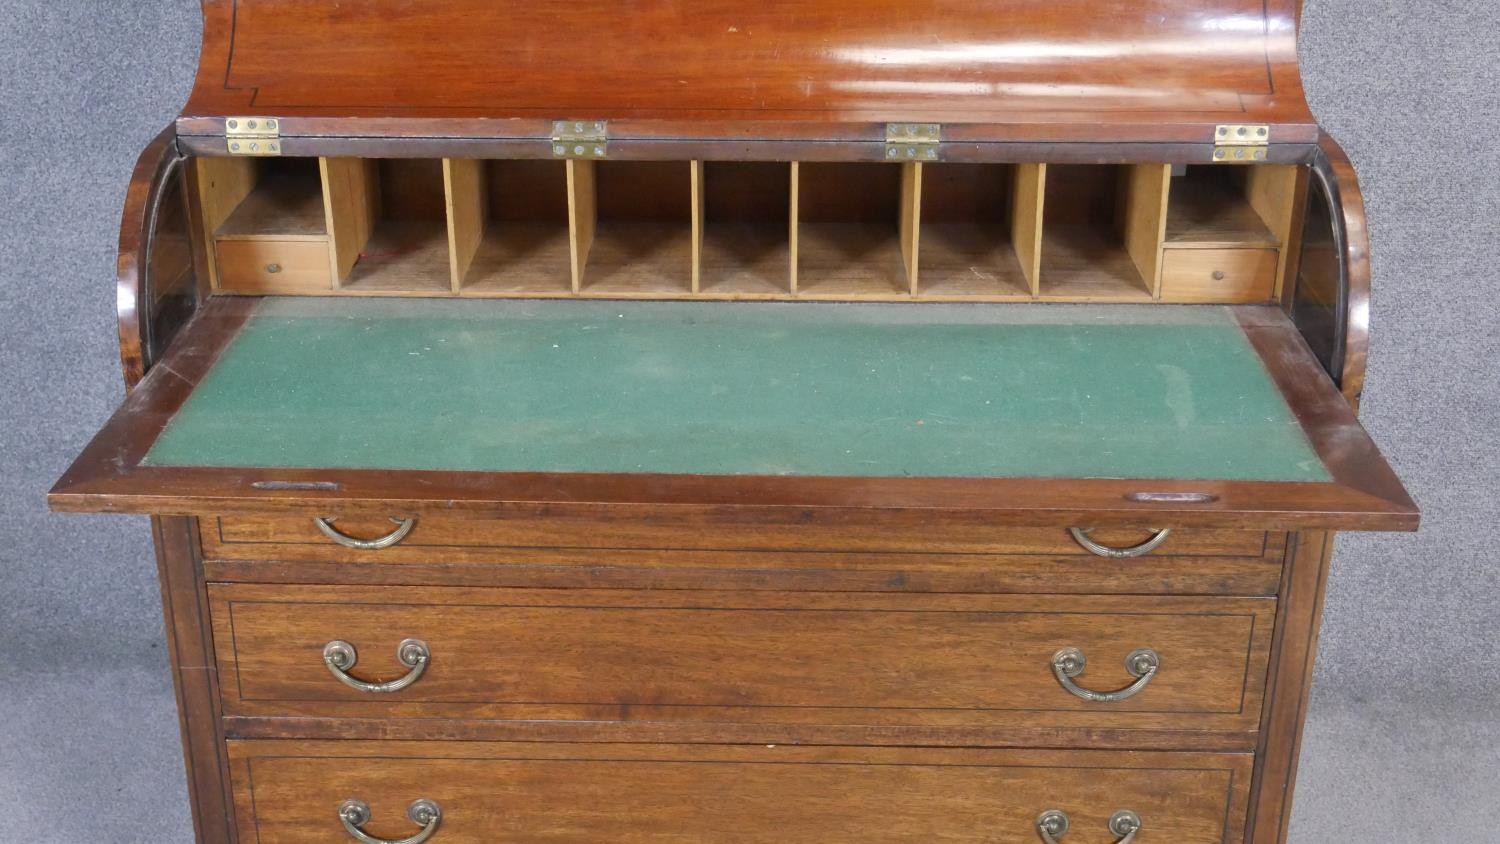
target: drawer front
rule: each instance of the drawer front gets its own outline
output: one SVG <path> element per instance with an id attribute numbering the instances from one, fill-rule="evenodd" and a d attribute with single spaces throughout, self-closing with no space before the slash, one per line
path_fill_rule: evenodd
<path id="1" fill-rule="evenodd" d="M 307 240 L 220 240 L 215 243 L 219 289 L 228 292 L 247 294 L 267 294 L 330 291 L 333 285 L 329 248 L 327 241 Z"/>
<path id="2" fill-rule="evenodd" d="M 1234 754 L 991 751 L 830 747 L 760 747 L 533 743 L 230 742 L 229 754 L 240 841 L 289 844 L 350 840 L 338 813 L 345 801 L 357 800 L 369 808 L 363 832 L 387 840 L 405 839 L 421 830 L 406 814 L 414 800 L 429 800 L 439 809 L 433 844 L 651 842 L 774 844 L 923 841 L 1036 844 L 1038 817 L 1052 809 L 1068 815 L 1070 831 L 1063 841 L 1118 841 L 1107 825 L 1123 809 L 1140 818 L 1139 844 L 1236 844 L 1243 839 L 1252 757 Z"/>
<path id="3" fill-rule="evenodd" d="M 1272 626 L 1270 599 L 1017 596 L 824 595 L 816 593 L 752 593 L 218 585 L 209 592 L 228 715 L 385 718 L 952 727 L 1011 729 L 1218 730 L 1248 734 L 1255 730 Z M 1072 683 L 1110 693 L 1139 682 L 1126 668 L 1131 652 L 1154 650 L 1160 666 L 1135 695 L 1119 701 L 1086 700 L 1064 687 L 1052 668 L 1055 654 L 1071 647 L 1084 654 L 1086 668 Z M 365 684 L 399 681 L 414 672 L 396 658 L 401 641 L 420 640 L 430 655 L 414 682 L 397 692 L 364 691 L 342 682 L 323 660 L 329 642 L 347 642 L 357 660 L 346 672 Z"/>
<path id="4" fill-rule="evenodd" d="M 1279 258 L 1278 249 L 1202 249 L 1170 248 L 1164 251 L 1161 292 L 1161 300 L 1176 302 L 1268 302 L 1273 298 Z"/>
<path id="5" fill-rule="evenodd" d="M 320 530 L 311 516 L 225 516 L 202 521 L 202 537 L 208 577 L 218 580 L 287 580 L 333 582 L 435 583 L 456 585 L 579 586 L 641 586 L 690 588 L 1049 592 L 1273 595 L 1277 591 L 1287 535 L 1250 531 L 1178 530 L 1145 556 L 1121 561 L 1090 553 L 1065 529 L 996 527 L 927 517 L 907 525 L 876 516 L 855 523 L 823 524 L 793 516 L 780 523 L 747 523 L 733 516 L 668 519 L 587 518 L 530 513 L 504 519 L 421 518 L 398 544 L 377 551 L 343 547 Z M 339 517 L 332 527 L 356 539 L 387 535 L 395 528 L 387 517 Z M 1100 529 L 1088 535 L 1102 544 L 1126 549 L 1152 538 L 1140 529 Z M 339 562 L 380 563 L 358 568 L 304 565 Z"/>

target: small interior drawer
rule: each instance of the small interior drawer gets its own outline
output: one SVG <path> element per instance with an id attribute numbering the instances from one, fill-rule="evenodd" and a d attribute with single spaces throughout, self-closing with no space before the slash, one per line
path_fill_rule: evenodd
<path id="1" fill-rule="evenodd" d="M 1170 714 L 1172 729 L 1252 732 L 1258 722 L 1274 605 L 1273 599 L 1070 596 L 833 595 L 802 593 L 218 585 L 209 592 L 227 715 L 559 721 L 623 721 L 1051 729 L 1151 729 Z M 1085 666 L 1066 683 L 1053 669 L 1059 652 L 1076 649 Z M 1149 651 L 1158 669 L 1130 668 L 1132 655 Z M 337 671 L 326 664 L 332 643 L 346 643 Z M 1091 699 L 1087 690 L 1115 693 L 1128 687 L 1135 693 L 1112 700 Z M 419 642 L 426 658 L 397 657 L 409 642 Z M 372 689 L 368 684 L 401 683 L 400 689 Z"/>
<path id="2" fill-rule="evenodd" d="M 1274 294 L 1279 255 L 1277 249 L 1226 249 L 1170 248 L 1164 250 L 1161 295 L 1162 301 L 1179 302 L 1269 302 Z"/>
<path id="3" fill-rule="evenodd" d="M 326 292 L 332 290 L 332 272 L 327 241 L 310 240 L 221 240 L 215 244 L 219 286 L 222 291 L 243 294 L 272 294 Z"/>
<path id="4" fill-rule="evenodd" d="M 1123 837 L 1109 827 L 1114 816 L 1129 811 L 1141 825 L 1135 841 L 1183 844 L 1237 844 L 1243 840 L 1252 762 L 1250 754 L 981 750 L 906 748 L 610 744 L 231 741 L 228 748 L 239 840 L 296 844 L 349 839 L 339 810 L 355 800 L 365 811 L 359 831 L 383 840 L 400 840 L 423 832 L 410 815 L 415 800 L 435 804 L 434 842 L 550 842 L 554 844 L 735 842 L 739 844 L 821 844 L 858 841 L 879 844 L 937 841 L 965 844 L 1041 841 L 1036 826 L 1045 812 L 1065 813 L 1070 831 L 1061 841 L 1116 841 Z"/>

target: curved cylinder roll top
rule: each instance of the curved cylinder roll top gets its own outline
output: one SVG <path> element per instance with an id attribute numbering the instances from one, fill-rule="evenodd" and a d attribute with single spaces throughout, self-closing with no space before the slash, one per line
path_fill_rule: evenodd
<path id="1" fill-rule="evenodd" d="M 204 0 L 205 42 L 197 82 L 180 127 L 184 135 L 221 133 L 225 116 L 280 116 L 284 134 L 415 134 L 436 137 L 545 137 L 552 119 L 610 119 L 611 137 L 849 139 L 889 122 L 941 122 L 945 140 L 1211 142 L 1215 124 L 1268 124 L 1275 142 L 1315 143 L 1317 135 L 1301 89 L 1295 45 L 1297 0 L 843 0 L 808 3 L 797 0 L 640 0 L 605 4 L 542 0 L 448 0 L 420 4 L 399 0 Z"/>

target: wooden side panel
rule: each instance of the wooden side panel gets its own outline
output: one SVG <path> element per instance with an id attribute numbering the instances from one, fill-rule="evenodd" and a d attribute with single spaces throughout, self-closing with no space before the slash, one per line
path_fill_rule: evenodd
<path id="1" fill-rule="evenodd" d="M 921 227 L 921 210 L 923 165 L 920 161 L 903 163 L 900 212 L 900 242 L 903 259 L 911 295 L 917 295 L 919 288 L 919 242 Z"/>
<path id="2" fill-rule="evenodd" d="M 1295 782 L 1310 691 L 1329 568 L 1336 535 L 1326 532 L 1304 532 L 1295 534 L 1280 595 L 1270 674 L 1267 683 L 1260 745 L 1257 752 L 1256 779 L 1246 840 L 1258 844 L 1284 844 L 1289 827 Z"/>
<path id="3" fill-rule="evenodd" d="M 1250 759 L 1243 754 L 992 751 L 831 747 L 521 743 L 308 742 L 232 742 L 236 798 L 255 813 L 239 819 L 245 839 L 290 844 L 346 840 L 335 810 L 355 795 L 372 808 L 366 834 L 395 840 L 421 831 L 405 815 L 411 801 L 425 796 L 442 807 L 441 828 L 433 840 L 453 844 L 507 842 L 695 844 L 717 840 L 746 844 L 822 844 L 858 841 L 870 844 L 1036 842 L 1036 818 L 1049 808 L 1067 811 L 1074 830 L 1064 841 L 1114 841 L 1106 823 L 1118 809 L 1135 811 L 1143 823 L 1140 841 L 1185 844 L 1241 844 Z"/>
<path id="4" fill-rule="evenodd" d="M 488 213 L 483 161 L 472 159 L 444 159 L 443 166 L 449 241 L 449 260 L 452 277 L 452 289 L 455 293 L 461 289 L 484 236 Z"/>
<path id="5" fill-rule="evenodd" d="M 567 165 L 567 180 L 569 197 L 570 246 L 573 293 L 581 292 L 589 255 L 593 245 L 598 221 L 595 162 L 586 160 L 568 160 Z"/>
<path id="6" fill-rule="evenodd" d="M 152 518 L 165 623 L 167 651 L 171 665 L 181 727 L 189 796 L 197 841 L 212 844 L 236 841 L 221 709 L 219 679 L 210 624 L 208 602 L 199 560 L 196 519 L 178 518 Z"/>
<path id="7" fill-rule="evenodd" d="M 349 276 L 373 233 L 379 213 L 380 201 L 377 161 L 369 159 L 325 158 L 320 161 L 325 198 L 333 278 L 336 286 Z"/>
<path id="8" fill-rule="evenodd" d="M 1014 188 L 1012 227 L 1012 241 L 1024 275 L 1030 286 L 1030 291 L 1033 296 L 1040 294 L 1041 250 L 1047 165 L 1043 163 L 1022 163 L 1017 166 Z"/>
<path id="9" fill-rule="evenodd" d="M 1251 205 L 1275 237 L 1278 244 L 1285 245 L 1290 238 L 1291 222 L 1295 212 L 1295 196 L 1299 167 L 1294 165 L 1257 165 L 1246 169 L 1246 195 Z"/>
<path id="10" fill-rule="evenodd" d="M 1275 286 L 1278 298 L 1285 284 L 1286 271 L 1294 244 L 1294 223 L 1302 204 L 1301 195 L 1305 187 L 1299 184 L 1304 169 L 1297 166 L 1262 165 L 1249 167 L 1246 177 L 1246 193 L 1250 204 L 1271 231 L 1280 247 Z"/>
<path id="11" fill-rule="evenodd" d="M 210 288 L 217 290 L 219 286 L 214 234 L 233 212 L 250 194 L 256 183 L 256 163 L 252 158 L 202 157 L 195 160 L 198 171 L 198 204 L 201 209 L 207 254 Z"/>
<path id="12" fill-rule="evenodd" d="M 1171 166 L 1160 164 L 1136 164 L 1127 168 L 1127 181 L 1122 197 L 1123 208 L 1121 217 L 1126 250 L 1153 295 L 1159 295 L 1161 275 L 1162 246 L 1165 237 L 1171 174 Z"/>

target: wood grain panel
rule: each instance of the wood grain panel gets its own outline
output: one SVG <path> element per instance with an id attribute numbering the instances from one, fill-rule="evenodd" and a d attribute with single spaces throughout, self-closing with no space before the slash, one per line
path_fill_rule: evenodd
<path id="1" fill-rule="evenodd" d="M 449 139 L 471 136 L 545 139 L 558 116 L 597 115 L 610 118 L 611 156 L 619 138 L 714 138 L 727 150 L 770 137 L 826 141 L 875 136 L 876 125 L 892 121 L 943 121 L 945 141 L 1048 140 L 1210 141 L 1214 123 L 1272 123 L 1272 141 L 1311 143 L 1315 132 L 1298 74 L 1294 23 L 1297 0 L 1133 0 L 1116 15 L 1098 15 L 1096 5 L 1080 0 L 1014 0 L 993 4 L 954 4 L 930 0 L 806 3 L 700 0 L 689 15 L 673 4 L 647 4 L 625 15 L 595 4 L 508 4 L 500 15 L 490 0 L 450 0 L 438 6 L 369 0 L 358 15 L 332 14 L 321 0 L 207 0 L 199 79 L 180 126 L 184 134 L 212 133 L 228 114 L 269 113 L 281 116 L 283 137 L 362 132 Z"/>
<path id="2" fill-rule="evenodd" d="M 988 529 L 930 517 L 910 528 L 871 521 L 838 526 L 755 524 L 728 517 L 672 520 L 549 517 L 538 516 L 495 521 L 423 517 L 402 544 L 380 551 L 360 551 L 339 547 L 317 532 L 310 517 L 231 516 L 205 522 L 204 551 L 212 578 L 228 581 L 371 583 L 575 587 L 579 586 L 880 591 L 1027 592 L 1268 595 L 1276 593 L 1286 535 L 1241 531 L 1179 531 L 1164 546 L 1143 558 L 1125 562 L 1088 555 L 1063 529 Z M 340 527 L 357 536 L 380 536 L 391 526 L 383 519 L 352 516 L 338 520 Z M 1097 530 L 1095 538 L 1121 546 L 1139 543 L 1148 533 L 1129 529 Z M 361 563 L 356 570 L 340 564 L 344 561 Z"/>
<path id="3" fill-rule="evenodd" d="M 732 841 L 741 844 L 940 841 L 955 844 L 1035 844 L 1037 815 L 1054 808 L 1068 812 L 1074 828 L 1067 840 L 1108 842 L 1107 818 L 1123 807 L 1140 814 L 1144 829 L 1135 839 L 1144 844 L 1239 844 L 1242 840 L 1250 757 L 1242 754 L 1149 753 L 701 746 L 266 741 L 229 744 L 241 841 L 286 844 L 346 840 L 335 809 L 351 796 L 368 802 L 373 813 L 365 832 L 394 840 L 419 831 L 405 816 L 409 803 L 421 796 L 438 802 L 444 812 L 436 842 L 679 842 Z"/>
<path id="4" fill-rule="evenodd" d="M 216 585 L 210 589 L 222 673 L 235 679 L 224 700 L 230 715 L 685 722 L 715 721 L 778 724 L 1096 729 L 1212 730 L 1250 733 L 1256 726 L 1274 603 L 1270 599 L 1011 596 L 920 596 L 702 592 Z M 1124 669 L 1126 654 L 1148 646 L 1160 654 L 1163 667 L 1142 693 L 1114 704 L 1084 701 L 1062 688 L 1050 671 L 1051 656 L 1063 647 L 1080 647 L 1091 661 L 1079 684 L 1110 692 L 1134 682 Z M 433 659 L 420 680 L 399 693 L 373 696 L 338 683 L 321 660 L 329 641 L 347 640 L 360 651 L 353 675 L 368 682 L 387 682 L 408 672 L 392 655 L 406 637 L 428 642 Z"/>
<path id="5" fill-rule="evenodd" d="M 1276 592 L 1286 535 L 1241 531 L 1180 531 L 1162 547 L 1144 558 L 1125 562 L 1090 555 L 1059 529 L 994 529 L 930 517 L 913 526 L 858 522 L 842 525 L 755 524 L 725 516 L 707 519 L 636 520 L 539 516 L 496 521 L 423 517 L 403 544 L 380 551 L 358 551 L 337 546 L 315 530 L 310 517 L 233 516 L 207 522 L 203 542 L 210 572 L 218 580 L 305 582 L 315 571 L 317 582 L 428 583 L 454 585 L 581 586 L 882 591 L 1027 592 L 1268 595 Z M 338 524 L 355 536 L 380 536 L 391 526 L 383 519 L 349 516 Z M 1121 546 L 1139 543 L 1148 533 L 1129 529 L 1100 529 L 1094 537 Z M 340 566 L 340 561 L 360 562 L 358 570 Z"/>

